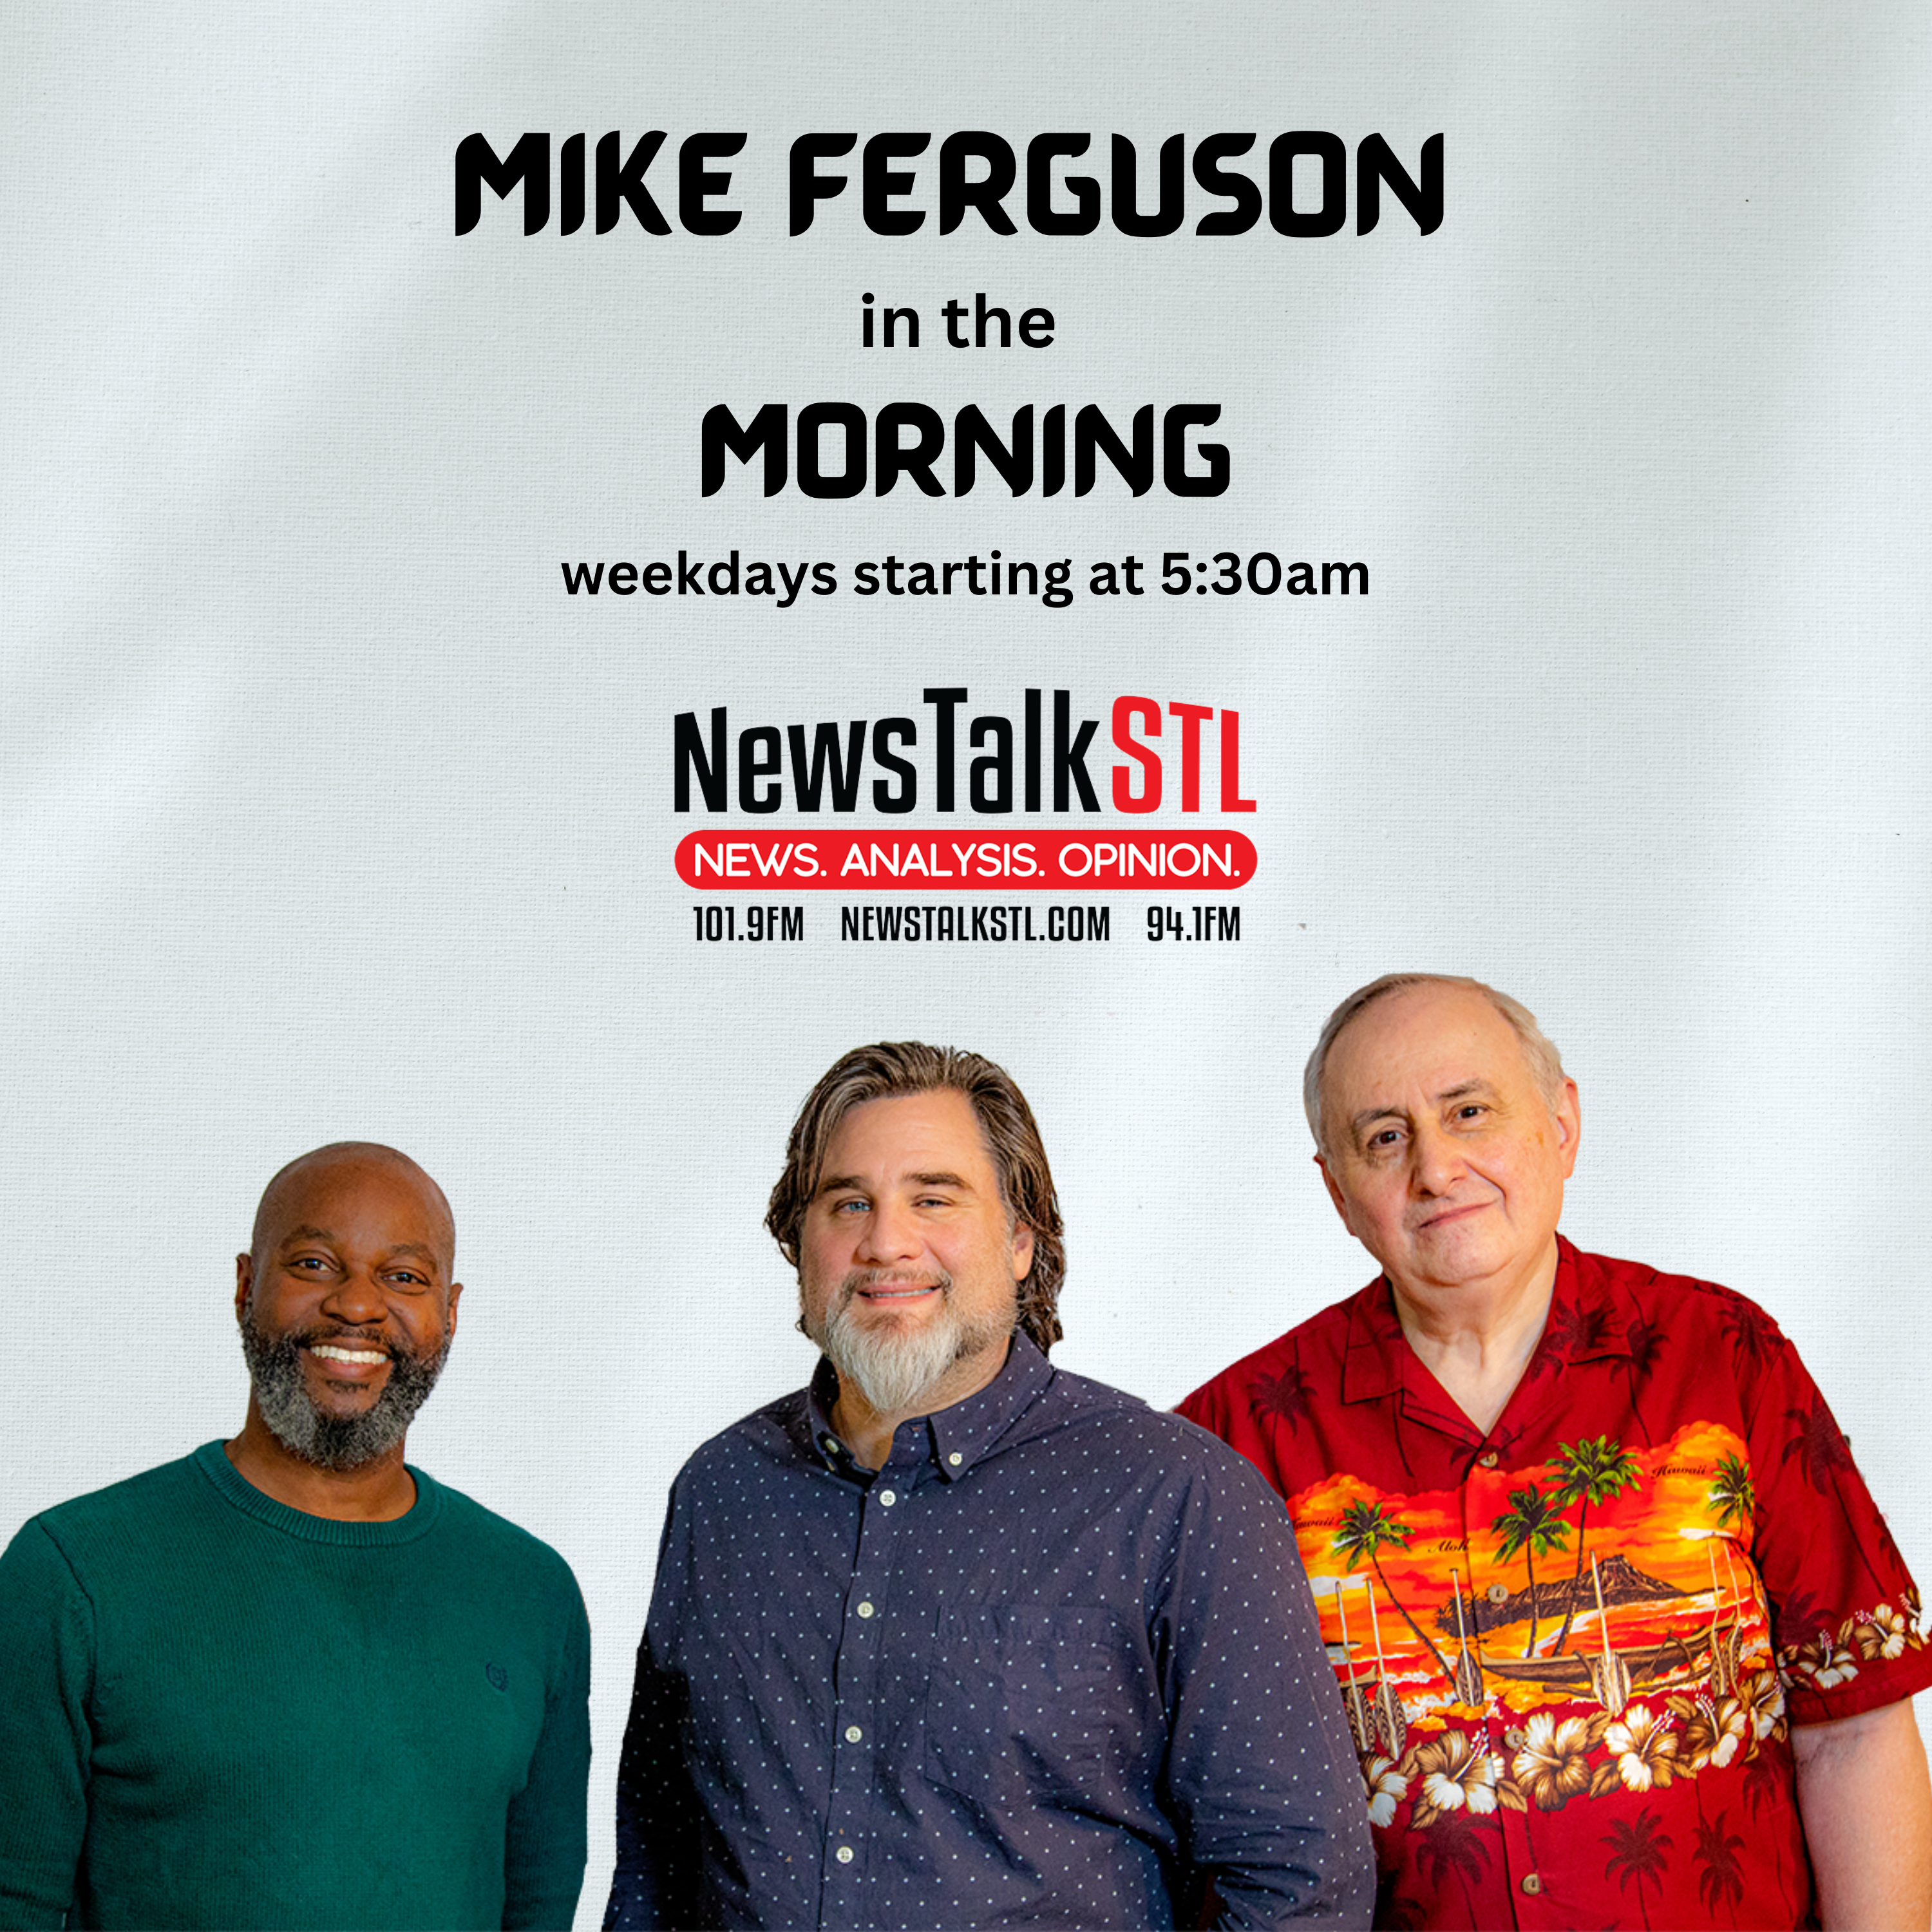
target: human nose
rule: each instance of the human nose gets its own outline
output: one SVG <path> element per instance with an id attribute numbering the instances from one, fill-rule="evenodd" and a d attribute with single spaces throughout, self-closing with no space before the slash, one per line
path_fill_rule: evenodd
<path id="1" fill-rule="evenodd" d="M 916 1256 L 923 1246 L 915 1218 L 909 1209 L 896 1202 L 878 1202 L 868 1216 L 856 1257 L 869 1266 L 889 1265 Z"/>
<path id="2" fill-rule="evenodd" d="M 387 1301 L 380 1285 L 371 1272 L 352 1268 L 346 1270 L 341 1280 L 322 1300 L 322 1311 L 346 1326 L 364 1326 L 380 1324 L 386 1316 Z"/>
<path id="3" fill-rule="evenodd" d="M 1427 1196 L 1438 1196 L 1450 1191 L 1465 1170 L 1461 1151 L 1453 1138 L 1433 1123 L 1423 1123 L 1414 1131 L 1412 1144 L 1411 1168 L 1412 1184 L 1415 1192 Z"/>

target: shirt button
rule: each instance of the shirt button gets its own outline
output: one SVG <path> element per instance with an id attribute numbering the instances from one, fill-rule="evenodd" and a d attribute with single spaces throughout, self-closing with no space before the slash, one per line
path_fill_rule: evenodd
<path id="1" fill-rule="evenodd" d="M 862 1618 L 871 1618 L 874 1613 L 874 1606 L 869 1600 L 860 1602 L 856 1607 L 856 1614 Z"/>
<path id="2" fill-rule="evenodd" d="M 1480 1466 L 1486 1469 L 1492 1469 L 1498 1466 L 1499 1457 L 1498 1452 L 1494 1450 L 1490 1450 L 1483 1453 L 1478 1460 Z"/>
<path id="3" fill-rule="evenodd" d="M 1543 1888 L 1543 1882 L 1539 1874 L 1533 1872 L 1526 1875 L 1521 1881 L 1521 1888 L 1524 1893 L 1532 1895 L 1539 1894 Z M 842 1856 L 848 1855 L 842 1850 Z"/>
<path id="4" fill-rule="evenodd" d="M 854 1743 L 862 1741 L 862 1733 L 861 1727 L 856 1725 L 848 1726 L 844 1735 L 847 1742 Z"/>
<path id="5" fill-rule="evenodd" d="M 836 1438 L 828 1436 L 822 1439 L 822 1447 L 827 1454 L 836 1454 L 838 1446 Z"/>
<path id="6" fill-rule="evenodd" d="M 838 1846 L 835 1855 L 838 1863 L 848 1864 L 854 1861 L 855 1855 L 853 1847 L 848 1845 L 842 1845 Z"/>
<path id="7" fill-rule="evenodd" d="M 896 1492 L 889 1489 L 880 1492 L 879 1499 L 883 1507 L 890 1507 L 897 1501 Z"/>
<path id="8" fill-rule="evenodd" d="M 1520 1750 L 1527 1743 L 1527 1732 L 1522 1728 L 1512 1726 L 1505 1730 L 1503 1734 L 1503 1740 L 1507 1748 Z"/>
<path id="9" fill-rule="evenodd" d="M 1499 1604 L 1507 1600 L 1509 1593 L 1506 1585 L 1498 1582 L 1489 1586 L 1486 1592 L 1488 1600 L 1493 1604 Z"/>
<path id="10" fill-rule="evenodd" d="M 963 1456 L 962 1452 L 951 1452 L 948 1456 L 947 1460 L 950 1466 L 957 1467 L 963 1462 Z"/>

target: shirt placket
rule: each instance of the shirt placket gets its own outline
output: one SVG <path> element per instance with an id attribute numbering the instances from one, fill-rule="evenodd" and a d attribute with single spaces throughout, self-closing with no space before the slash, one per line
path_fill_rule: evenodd
<path id="1" fill-rule="evenodd" d="M 1474 1553 L 1483 1540 L 1495 1540 L 1494 1522 L 1508 1510 L 1509 1475 L 1501 1468 L 1502 1454 L 1491 1442 L 1480 1447 L 1460 1489 L 1468 1645 L 1479 1665 L 1484 1662 L 1486 1646 L 1478 1622 L 1478 1603 L 1492 1606 L 1507 1600 L 1510 1592 L 1504 1580 L 1490 1567 L 1486 1581 L 1478 1582 Z M 1502 1882 L 1508 1892 L 1516 1926 L 1538 1929 L 1556 1925 L 1546 1901 L 1544 1876 L 1538 1867 L 1529 1835 L 1528 1814 L 1498 1803 L 1503 1853 Z M 1498 1779 L 1511 1776 L 1515 1756 L 1525 1743 L 1524 1719 L 1492 1691 L 1486 1673 L 1484 1682 L 1484 1721 L 1486 1742 Z"/>
<path id="2" fill-rule="evenodd" d="M 906 1520 L 917 1469 L 916 1459 L 895 1454 L 863 1493 L 856 1554 L 844 1606 L 834 1671 L 833 1773 L 822 1857 L 819 1924 L 850 1928 L 871 1923 L 874 1916 L 862 1905 L 874 1868 L 872 1853 L 880 1810 L 878 1793 L 891 1783 L 880 1775 L 878 1754 L 886 1719 L 880 1701 L 888 1664 L 902 1659 L 914 1620 L 899 1584 L 903 1571 L 896 1558 L 901 1528 Z"/>

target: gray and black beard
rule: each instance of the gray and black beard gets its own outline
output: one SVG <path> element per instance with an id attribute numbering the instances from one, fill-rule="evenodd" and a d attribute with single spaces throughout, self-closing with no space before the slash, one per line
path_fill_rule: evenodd
<path id="1" fill-rule="evenodd" d="M 943 1276 L 939 1284 L 945 1298 L 940 1316 L 910 1334 L 902 1334 L 893 1324 L 869 1325 L 854 1318 L 853 1310 L 856 1288 L 871 1277 L 856 1274 L 842 1284 L 842 1292 L 822 1322 L 800 1324 L 832 1364 L 842 1380 L 854 1384 L 875 1414 L 884 1415 L 916 1414 L 920 1398 L 939 1383 L 956 1364 L 987 1348 L 1012 1332 L 1015 1317 L 1010 1308 L 970 1324 L 960 1316 L 951 1298 L 952 1282 Z"/>
<path id="2" fill-rule="evenodd" d="M 448 1352 L 448 1339 L 433 1354 L 424 1357 L 391 1351 L 391 1373 L 376 1401 L 362 1414 L 337 1418 L 318 1409 L 308 1394 L 299 1355 L 305 1345 L 334 1342 L 368 1348 L 388 1346 L 382 1341 L 322 1327 L 271 1340 L 256 1327 L 251 1308 L 241 1324 L 241 1339 L 259 1411 L 272 1433 L 292 1454 L 319 1468 L 340 1472 L 362 1466 L 400 1445 L 411 1421 L 436 1383 Z"/>

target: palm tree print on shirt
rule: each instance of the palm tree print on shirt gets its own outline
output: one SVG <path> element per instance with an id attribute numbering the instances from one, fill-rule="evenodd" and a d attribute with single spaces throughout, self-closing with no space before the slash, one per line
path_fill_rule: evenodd
<path id="1" fill-rule="evenodd" d="M 1601 1842 L 1612 1848 L 1612 1857 L 1606 1862 L 1606 1876 L 1617 1875 L 1620 1890 L 1628 1890 L 1634 1882 L 1644 1925 L 1650 1925 L 1643 1889 L 1647 1883 L 1662 1892 L 1661 1878 L 1672 1840 L 1658 1828 L 1654 1814 L 1642 1811 L 1630 1819 L 1617 1820 Z"/>
<path id="2" fill-rule="evenodd" d="M 1310 1388 L 1307 1377 L 1298 1364 L 1289 1364 L 1279 1376 L 1261 1378 L 1256 1384 L 1251 1402 L 1256 1417 L 1270 1416 L 1287 1424 L 1292 1433 L 1298 1433 L 1300 1421 L 1306 1415 Z"/>
<path id="3" fill-rule="evenodd" d="M 1632 1319 L 1626 1327 L 1624 1337 L 1632 1372 L 1640 1380 L 1647 1379 L 1653 1371 L 1666 1340 L 1663 1329 L 1640 1316 Z"/>
<path id="4" fill-rule="evenodd" d="M 1722 1527 L 1746 1528 L 1754 1516 L 1756 1500 L 1754 1486 L 1750 1471 L 1742 1458 L 1732 1454 L 1720 1459 L 1715 1478 L 1708 1491 L 1706 1508 Z"/>
<path id="5" fill-rule="evenodd" d="M 1822 1400 L 1815 1398 L 1808 1410 L 1786 1410 L 1785 1420 L 1796 1427 L 1784 1449 L 1782 1461 L 1787 1463 L 1796 1459 L 1804 1477 L 1814 1489 L 1823 1492 L 1839 1477 L 1854 1469 L 1847 1442 Z"/>
<path id="6" fill-rule="evenodd" d="M 1389 1516 L 1381 1504 L 1358 1500 L 1343 1510 L 1341 1525 L 1330 1546 L 1347 1557 L 1347 1570 L 1352 1574 L 1360 1561 L 1366 1558 L 1390 1601 L 1424 1646 L 1447 1682 L 1454 1688 L 1454 1676 L 1441 1652 L 1394 1592 L 1381 1567 L 1377 1552 L 1386 1543 L 1404 1548 L 1414 1535 L 1412 1527 Z"/>
<path id="7" fill-rule="evenodd" d="M 1746 1848 L 1743 1837 L 1726 1831 L 1727 1812 L 1720 1810 L 1714 1821 L 1699 1823 L 1695 1857 L 1701 1869 L 1698 1883 L 1700 1895 L 1714 1917 L 1720 1904 L 1727 1906 L 1734 1925 L 1736 1922 L 1736 1907 L 1744 1897 L 1744 1885 L 1738 1854 Z"/>
<path id="8" fill-rule="evenodd" d="M 1510 1509 L 1494 1518 L 1490 1528 L 1502 1538 L 1497 1561 L 1506 1564 L 1520 1551 L 1525 1557 L 1530 1610 L 1529 1632 L 1523 1654 L 1534 1656 L 1538 1625 L 1533 1557 L 1549 1555 L 1552 1549 L 1567 1550 L 1568 1527 L 1553 1495 L 1533 1482 L 1528 1488 L 1509 1492 Z"/>
<path id="9" fill-rule="evenodd" d="M 1604 1436 L 1560 1445 L 1558 1454 L 1547 1465 L 1557 1484 L 1557 1505 L 1563 1510 L 1579 1502 L 1582 1506 L 1577 1521 L 1578 1542 L 1574 1586 L 1562 1629 L 1550 1654 L 1560 1656 L 1568 1640 L 1581 1592 L 1581 1583 L 1587 1549 L 1586 1527 L 1592 1504 L 1600 1506 L 1626 1488 L 1635 1487 L 1641 1477 L 1635 1459 L 1618 1444 Z"/>

